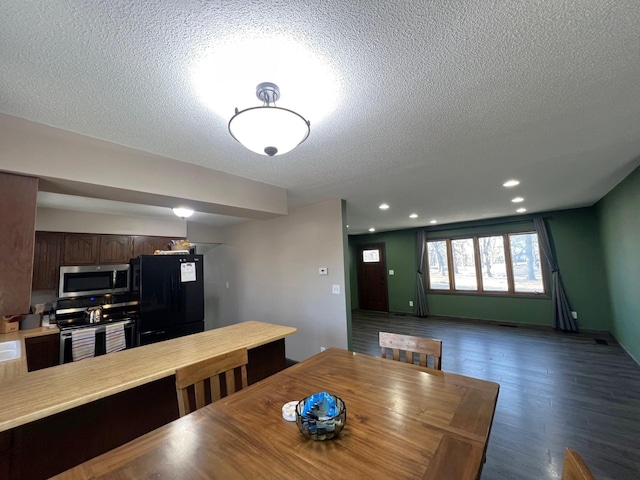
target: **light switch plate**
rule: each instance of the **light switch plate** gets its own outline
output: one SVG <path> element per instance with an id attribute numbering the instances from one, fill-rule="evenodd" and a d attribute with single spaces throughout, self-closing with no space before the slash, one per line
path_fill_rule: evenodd
<path id="1" fill-rule="evenodd" d="M 326 267 L 320 267 L 319 270 L 319 275 L 328 275 L 328 268 Z"/>
<path id="2" fill-rule="evenodd" d="M 395 271 L 392 269 L 389 270 L 389 275 L 391 276 L 395 275 Z"/>
<path id="3" fill-rule="evenodd" d="M 332 294 L 340 294 L 340 285 L 338 284 L 333 284 L 332 287 Z"/>

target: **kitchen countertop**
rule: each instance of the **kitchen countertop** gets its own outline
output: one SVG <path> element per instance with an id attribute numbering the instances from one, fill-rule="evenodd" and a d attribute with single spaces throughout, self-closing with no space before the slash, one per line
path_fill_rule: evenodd
<path id="1" fill-rule="evenodd" d="M 4 334 L 0 334 L 0 343 L 8 341 L 20 340 L 21 344 L 21 357 L 17 359 L 8 361 L 0 362 L 0 386 L 5 382 L 28 374 L 26 356 L 25 339 L 35 337 L 46 335 L 58 334 L 60 329 L 55 325 L 48 327 L 41 327 L 13 332 Z"/>
<path id="2" fill-rule="evenodd" d="M 275 341 L 296 333 L 296 328 L 253 321 L 249 321 L 157 343 L 28 373 L 0 382 L 0 397 L 2 404 L 0 411 L 0 431 L 4 431 L 138 386 L 173 375 L 176 369 L 212 356 L 245 347 L 249 349 Z M 20 336 L 22 331 L 4 336 L 16 335 Z M 33 331 L 34 335 L 47 333 Z M 24 330 L 25 335 L 32 331 Z M 5 338 L 12 341 L 16 338 Z"/>

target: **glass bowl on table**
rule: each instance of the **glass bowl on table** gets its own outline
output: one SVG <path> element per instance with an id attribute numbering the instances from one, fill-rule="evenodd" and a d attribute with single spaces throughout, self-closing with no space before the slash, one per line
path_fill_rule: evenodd
<path id="1" fill-rule="evenodd" d="M 336 437 L 343 428 L 346 422 L 346 407 L 342 399 L 327 392 L 318 392 L 298 402 L 296 409 L 296 422 L 298 427 L 302 434 L 314 440 L 326 440 Z"/>

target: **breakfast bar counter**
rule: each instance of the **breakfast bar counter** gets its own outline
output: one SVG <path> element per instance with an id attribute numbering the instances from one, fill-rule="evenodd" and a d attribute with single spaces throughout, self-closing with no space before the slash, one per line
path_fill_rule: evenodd
<path id="1" fill-rule="evenodd" d="M 175 339 L 113 353 L 30 373 L 8 381 L 0 383 L 0 396 L 2 403 L 0 410 L 0 432 L 5 430 L 157 380 L 173 375 L 177 368 L 220 354 L 240 348 L 251 349 L 283 338 L 297 332 L 296 328 L 251 321 L 241 323 Z"/>
<path id="2" fill-rule="evenodd" d="M 52 475 L 147 432 L 178 417 L 174 373 L 177 368 L 220 354 L 240 348 L 247 348 L 249 354 L 248 375 L 250 384 L 285 368 L 284 338 L 297 332 L 296 328 L 253 321 L 249 321 L 204 332 L 32 372 L 0 383 L 0 396 L 2 403 L 0 410 L 0 478 L 6 470 L 12 473 L 5 478 L 40 478 Z M 41 464 L 57 462 L 59 467 L 35 471 L 38 456 Z"/>

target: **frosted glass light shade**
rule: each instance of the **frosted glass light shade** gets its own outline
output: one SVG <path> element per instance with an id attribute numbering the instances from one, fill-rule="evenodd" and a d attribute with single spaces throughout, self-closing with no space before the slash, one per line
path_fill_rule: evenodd
<path id="1" fill-rule="evenodd" d="M 300 115 L 290 110 L 274 106 L 265 105 L 246 109 L 235 114 L 229 122 L 229 130 L 231 134 L 237 141 L 250 150 L 259 154 L 272 156 L 287 153 L 306 140 L 310 132 L 309 122 Z"/>
<path id="2" fill-rule="evenodd" d="M 182 218 L 187 218 L 193 215 L 194 211 L 193 210 L 186 208 L 178 207 L 172 209 L 175 215 L 176 215 Z"/>

